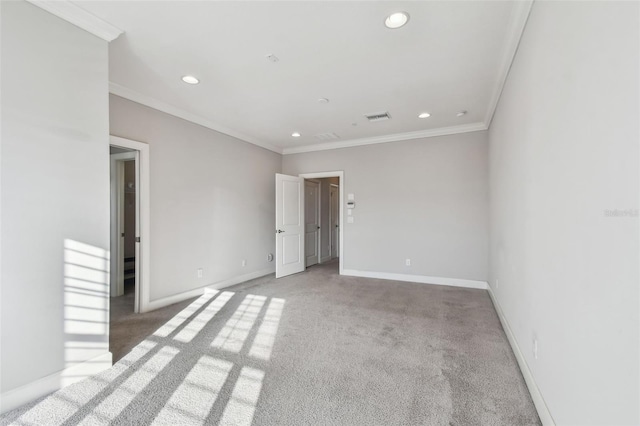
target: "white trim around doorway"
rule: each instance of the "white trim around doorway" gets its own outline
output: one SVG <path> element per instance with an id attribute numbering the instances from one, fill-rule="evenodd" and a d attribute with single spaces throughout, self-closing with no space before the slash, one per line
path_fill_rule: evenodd
<path id="1" fill-rule="evenodd" d="M 327 261 L 332 259 L 336 257 L 338 258 L 340 257 L 340 248 L 339 243 L 337 247 L 333 235 L 334 233 L 331 225 L 333 221 L 333 205 L 331 201 L 331 193 L 333 188 L 338 188 L 338 194 L 340 197 L 340 185 L 330 184 L 329 189 L 329 238 L 330 246 L 329 255 Z M 338 217 L 338 225 L 339 235 L 341 234 L 340 223 L 340 217 Z M 336 253 L 335 257 L 333 255 L 333 247 L 336 246 Z M 338 212 L 338 216 L 341 214 Z M 337 201 L 340 202 L 340 200 Z"/>
<path id="2" fill-rule="evenodd" d="M 316 195 L 316 215 L 318 223 L 317 222 L 318 229 L 316 229 L 317 236 L 316 249 L 316 264 L 322 264 L 321 247 L 322 243 L 321 222 L 321 211 L 322 189 L 321 181 L 316 179 L 305 179 L 305 190 L 306 192 L 306 181 L 310 182 L 315 185 L 317 190 Z M 305 257 L 305 270 L 307 266 L 306 243 L 306 202 L 307 196 L 305 191 Z"/>
<path id="3" fill-rule="evenodd" d="M 339 198 L 340 202 L 339 209 L 339 230 L 340 228 L 339 237 L 339 274 L 343 276 L 344 255 L 345 251 L 343 246 L 344 238 L 344 192 L 345 184 L 344 171 L 329 171 L 325 172 L 304 173 L 298 174 L 298 176 L 307 179 L 318 179 L 323 178 L 338 177 L 340 181 L 339 186 Z"/>
<path id="4" fill-rule="evenodd" d="M 139 304 L 136 311 L 141 313 L 148 312 L 150 309 L 150 203 L 150 172 L 149 145 L 143 142 L 135 141 L 115 136 L 110 136 L 110 145 L 135 150 L 139 152 L 139 164 L 140 184 L 138 190 L 140 194 L 140 209 L 139 214 L 140 222 L 139 227 L 140 247 L 140 271 L 136 270 L 136 274 L 139 274 L 139 289 L 135 289 L 139 292 Z"/>

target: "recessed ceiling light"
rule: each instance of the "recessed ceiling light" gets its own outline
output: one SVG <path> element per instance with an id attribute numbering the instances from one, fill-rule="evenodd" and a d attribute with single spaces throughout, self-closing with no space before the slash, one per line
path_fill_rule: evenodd
<path id="1" fill-rule="evenodd" d="M 189 75 L 187 75 L 182 77 L 182 80 L 186 83 L 194 85 L 199 83 L 199 81 L 196 77 Z"/>
<path id="2" fill-rule="evenodd" d="M 291 136 L 296 138 L 301 136 L 302 135 L 298 132 L 293 132 Z"/>
<path id="3" fill-rule="evenodd" d="M 329 99 L 325 98 L 319 98 L 318 101 L 319 103 L 323 103 L 324 104 L 329 103 Z"/>
<path id="4" fill-rule="evenodd" d="M 397 12 L 388 16 L 385 21 L 385 26 L 391 29 L 395 29 L 399 28 L 403 26 L 408 22 L 409 18 L 409 14 L 406 12 Z"/>
<path id="5" fill-rule="evenodd" d="M 458 117 L 461 117 L 467 114 L 467 112 L 468 111 L 464 110 L 459 112 L 455 115 Z"/>
<path id="6" fill-rule="evenodd" d="M 420 114 L 419 113 L 418 118 L 424 119 L 422 118 L 427 118 L 431 116 L 431 114 L 427 112 L 424 112 Z"/>

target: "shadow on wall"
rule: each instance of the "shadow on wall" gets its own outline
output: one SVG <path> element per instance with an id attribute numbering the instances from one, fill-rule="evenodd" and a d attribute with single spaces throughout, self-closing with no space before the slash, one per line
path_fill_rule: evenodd
<path id="1" fill-rule="evenodd" d="M 109 251 L 73 240 L 68 239 L 64 241 L 64 371 L 60 386 L 64 387 L 111 367 L 110 358 L 101 360 L 100 357 L 108 354 L 109 310 Z"/>
<path id="2" fill-rule="evenodd" d="M 249 294 L 244 296 L 228 291 L 221 292 L 209 290 L 151 335 L 111 368 L 98 375 L 54 393 L 14 419 L 16 425 L 38 424 L 45 418 L 48 424 L 132 424 L 137 423 L 251 425 L 261 392 L 267 364 L 270 359 L 285 301 L 281 299 Z M 72 296 L 65 312 L 65 324 L 69 323 L 69 355 L 86 354 L 104 344 L 100 336 L 108 325 L 107 314 L 101 309 L 108 300 L 107 288 L 108 274 L 98 268 L 101 253 L 74 244 L 71 265 L 86 265 L 80 271 L 70 266 L 69 289 L 79 296 Z M 75 310 L 78 302 L 93 303 L 94 309 Z M 108 256 L 102 256 L 102 264 L 108 265 Z M 78 284 L 86 287 L 79 292 Z"/>

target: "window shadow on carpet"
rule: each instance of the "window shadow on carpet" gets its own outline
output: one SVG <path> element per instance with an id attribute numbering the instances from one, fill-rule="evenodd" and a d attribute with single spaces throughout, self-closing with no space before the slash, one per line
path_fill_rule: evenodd
<path id="1" fill-rule="evenodd" d="M 148 337 L 111 368 L 99 374 L 55 392 L 12 419 L 12 424 L 22 425 L 45 424 L 67 425 L 88 424 L 154 424 L 189 425 L 196 424 L 251 425 L 261 392 L 266 369 L 271 356 L 285 303 L 283 299 L 226 291 L 207 290 L 205 294 L 192 303 Z"/>

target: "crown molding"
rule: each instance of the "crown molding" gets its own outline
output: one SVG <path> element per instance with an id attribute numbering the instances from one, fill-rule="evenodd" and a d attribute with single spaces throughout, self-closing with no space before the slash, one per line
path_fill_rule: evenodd
<path id="1" fill-rule="evenodd" d="M 510 25 L 507 31 L 501 64 L 499 68 L 498 74 L 484 120 L 487 128 L 490 126 L 507 79 L 509 73 L 520 43 L 533 4 L 535 0 L 519 0 L 513 2 L 514 6 L 511 12 L 509 21 Z"/>
<path id="2" fill-rule="evenodd" d="M 389 135 L 342 141 L 336 141 L 290 148 L 281 148 L 259 140 L 213 122 L 200 116 L 120 85 L 116 83 L 109 82 L 109 93 L 132 101 L 213 130 L 283 155 L 307 152 L 327 150 L 383 143 L 455 134 L 487 130 L 487 126 L 481 122 L 455 126 Z"/>
<path id="3" fill-rule="evenodd" d="M 424 138 L 457 134 L 464 133 L 487 130 L 487 126 L 482 122 L 468 124 L 417 131 L 365 138 L 330 142 L 282 149 L 284 155 L 344 148 L 401 141 Z"/>
<path id="4" fill-rule="evenodd" d="M 518 0 L 513 2 L 514 6 L 512 10 L 500 67 L 484 121 L 470 124 L 419 131 L 342 141 L 336 141 L 283 149 L 220 125 L 200 116 L 112 82 L 108 85 L 110 93 L 155 109 L 213 130 L 283 155 L 344 148 L 374 144 L 384 143 L 486 130 L 491 123 L 526 25 L 534 0 Z M 123 31 L 95 16 L 68 0 L 26 0 L 29 2 L 87 31 L 108 42 L 115 40 Z"/>
<path id="5" fill-rule="evenodd" d="M 30 3 L 98 37 L 108 42 L 113 41 L 124 32 L 83 9 L 79 6 L 67 0 L 26 0 Z"/>
<path id="6" fill-rule="evenodd" d="M 365 138 L 340 141 L 335 141 L 309 145 L 286 148 L 280 148 L 265 142 L 261 141 L 220 125 L 202 117 L 114 83 L 110 82 L 110 93 L 214 130 L 283 155 L 336 149 L 433 137 L 487 130 L 490 126 L 492 120 L 523 34 L 534 0 L 518 0 L 513 2 L 514 6 L 512 10 L 501 62 L 490 101 L 483 121 L 461 125 Z M 29 0 L 35 4 L 42 3 L 56 3 L 58 2 Z"/>
<path id="7" fill-rule="evenodd" d="M 115 83 L 109 82 L 109 93 L 155 109 L 160 111 L 213 130 L 277 153 L 282 155 L 282 149 L 273 145 L 266 143 L 213 122 L 205 118 L 154 98 L 140 93 Z"/>

